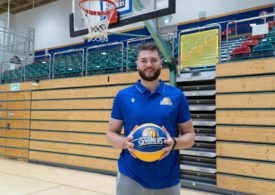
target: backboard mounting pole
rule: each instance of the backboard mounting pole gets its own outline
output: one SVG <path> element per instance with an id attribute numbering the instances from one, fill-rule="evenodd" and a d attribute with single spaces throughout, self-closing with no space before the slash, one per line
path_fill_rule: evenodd
<path id="1" fill-rule="evenodd" d="M 167 43 L 163 40 L 161 36 L 158 36 L 158 31 L 153 22 L 153 20 L 145 20 L 144 23 L 154 41 L 159 48 L 162 54 L 167 61 L 168 65 L 169 63 L 170 75 L 170 85 L 175 86 L 176 82 L 176 65 L 172 58 L 171 51 Z M 140 0 L 133 0 L 133 4 L 136 10 L 140 10 L 144 7 L 141 2 Z"/>
<path id="2" fill-rule="evenodd" d="M 75 1 L 72 1 L 72 13 L 75 13 Z"/>

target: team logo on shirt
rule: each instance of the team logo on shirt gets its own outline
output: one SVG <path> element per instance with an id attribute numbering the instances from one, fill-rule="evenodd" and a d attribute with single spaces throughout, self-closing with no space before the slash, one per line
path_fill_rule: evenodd
<path id="1" fill-rule="evenodd" d="M 164 97 L 162 101 L 161 100 L 160 105 L 167 105 L 172 106 L 173 104 L 170 98 L 168 97 Z"/>

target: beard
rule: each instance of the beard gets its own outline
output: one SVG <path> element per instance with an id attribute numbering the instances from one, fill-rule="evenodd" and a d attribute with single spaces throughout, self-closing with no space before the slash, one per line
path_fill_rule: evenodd
<path id="1" fill-rule="evenodd" d="M 152 81 L 156 80 L 159 76 L 161 72 L 161 68 L 159 68 L 155 70 L 155 72 L 151 75 L 147 75 L 146 72 L 138 69 L 139 74 L 142 79 L 146 81 Z"/>

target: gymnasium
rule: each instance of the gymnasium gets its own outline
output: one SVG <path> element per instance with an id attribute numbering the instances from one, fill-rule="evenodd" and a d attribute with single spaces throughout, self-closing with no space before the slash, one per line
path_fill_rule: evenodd
<path id="1" fill-rule="evenodd" d="M 115 194 L 116 176 L 118 170 L 117 163 L 121 150 L 111 147 L 106 140 L 106 135 L 114 98 L 118 91 L 136 83 L 139 78 L 136 62 L 138 47 L 144 44 L 153 43 L 160 47 L 163 66 L 160 78 L 167 84 L 175 86 L 183 91 L 189 102 L 191 115 L 196 135 L 195 142 L 191 148 L 179 151 L 181 194 L 193 195 L 228 194 L 245 194 L 274 195 L 275 189 L 275 0 L 138 0 L 0 0 L 0 7 L 0 195 L 66 195 Z"/>

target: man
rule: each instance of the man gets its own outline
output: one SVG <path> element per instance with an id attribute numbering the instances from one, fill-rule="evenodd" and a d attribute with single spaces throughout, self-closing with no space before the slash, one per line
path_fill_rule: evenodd
<path id="1" fill-rule="evenodd" d="M 193 146 L 195 135 L 190 115 L 188 103 L 183 93 L 179 89 L 164 84 L 162 80 L 158 80 L 161 72 L 162 64 L 160 57 L 160 52 L 158 47 L 154 45 L 145 45 L 140 47 L 137 57 L 137 69 L 141 78 L 136 84 L 120 91 L 116 96 L 113 104 L 113 108 L 107 134 L 108 142 L 114 147 L 123 149 L 122 150 L 118 163 L 119 172 L 117 178 L 116 195 L 145 195 L 149 194 L 166 195 L 180 195 L 180 182 L 179 150 Z M 168 131 L 165 150 L 166 152 L 159 161 L 151 162 L 145 162 L 136 158 L 132 152 L 135 151 L 131 142 L 132 138 L 129 134 L 135 127 L 145 123 L 155 123 Z M 124 136 L 121 135 L 121 130 L 124 125 Z"/>

